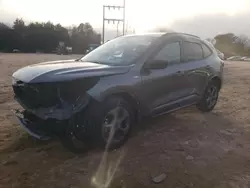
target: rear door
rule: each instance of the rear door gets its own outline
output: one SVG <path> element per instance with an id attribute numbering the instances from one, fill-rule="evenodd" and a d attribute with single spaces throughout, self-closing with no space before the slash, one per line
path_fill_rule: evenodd
<path id="1" fill-rule="evenodd" d="M 183 41 L 182 59 L 184 63 L 183 65 L 185 69 L 187 81 L 188 81 L 188 86 L 190 93 L 190 95 L 194 95 L 198 96 L 202 95 L 203 92 L 206 86 L 209 74 L 209 58 L 212 54 L 212 52 L 210 48 L 206 45 L 198 40 L 194 40 L 192 41 Z"/>

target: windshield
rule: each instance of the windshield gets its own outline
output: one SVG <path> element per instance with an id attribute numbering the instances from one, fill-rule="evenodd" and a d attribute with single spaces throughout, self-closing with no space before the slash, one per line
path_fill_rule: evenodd
<path id="1" fill-rule="evenodd" d="M 119 65 L 126 65 L 133 64 L 136 59 L 137 58 L 142 55 L 142 53 L 146 51 L 146 50 L 152 42 L 156 37 L 157 36 L 127 36 L 125 37 L 120 37 L 107 42 L 94 50 L 82 58 L 81 57 L 81 61 L 86 62 L 84 61 L 94 62 L 102 64 Z"/>

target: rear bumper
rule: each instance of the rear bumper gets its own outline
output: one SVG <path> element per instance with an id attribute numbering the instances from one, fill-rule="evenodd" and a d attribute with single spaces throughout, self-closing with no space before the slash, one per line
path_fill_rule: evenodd
<path id="1" fill-rule="evenodd" d="M 23 112 L 20 112 L 19 110 L 15 110 L 13 111 L 20 125 L 28 134 L 37 139 L 42 140 L 49 140 L 53 137 L 48 133 L 47 133 L 39 128 L 40 125 L 38 123 L 29 121 L 29 120 L 25 118 Z"/>

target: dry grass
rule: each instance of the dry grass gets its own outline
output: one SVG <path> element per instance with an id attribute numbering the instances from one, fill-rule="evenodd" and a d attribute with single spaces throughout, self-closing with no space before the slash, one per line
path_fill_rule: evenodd
<path id="1" fill-rule="evenodd" d="M 207 188 L 250 187 L 250 141 L 249 136 L 250 112 L 249 88 L 250 82 L 250 63 L 244 62 L 231 62 L 225 64 L 225 82 L 221 92 L 219 102 L 213 112 L 204 114 L 192 107 L 172 114 L 142 122 L 124 147 L 109 154 L 110 166 L 125 153 L 110 187 L 124 187 L 128 188 L 135 187 L 177 187 L 181 188 L 188 187 Z M 12 100 L 11 79 L 11 74 L 20 67 L 37 62 L 63 58 L 69 59 L 73 56 L 64 56 L 37 54 L 0 54 L 0 63 L 1 67 L 0 78 L 0 157 L 0 187 L 54 187 L 90 187 L 91 178 L 95 175 L 102 156 L 102 151 L 90 151 L 86 154 L 77 156 L 64 150 L 57 141 L 47 143 L 39 142 L 29 137 L 18 125 L 10 110 L 19 106 Z M 162 173 L 168 174 L 166 180 L 157 186 L 149 178 Z"/>

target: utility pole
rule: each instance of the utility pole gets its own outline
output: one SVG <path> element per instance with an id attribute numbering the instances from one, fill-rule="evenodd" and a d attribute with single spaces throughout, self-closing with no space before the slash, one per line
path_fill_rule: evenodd
<path id="1" fill-rule="evenodd" d="M 119 22 L 117 22 L 117 26 L 116 30 L 117 28 L 116 33 L 117 38 L 119 35 L 119 30 L 118 32 L 119 26 Z"/>
<path id="2" fill-rule="evenodd" d="M 121 6 L 103 5 L 103 24 L 102 39 L 102 43 L 104 43 L 105 35 L 105 24 L 106 20 L 109 24 L 109 22 L 113 22 L 114 25 L 116 21 L 117 23 L 117 34 L 118 32 L 118 26 L 120 22 L 123 22 L 123 35 L 125 35 L 125 0 L 123 0 L 123 5 Z M 111 18 L 113 19 L 107 18 L 105 16 L 105 12 L 108 8 L 108 10 L 113 9 L 115 10 L 116 9 L 123 11 L 123 18 L 121 19 Z"/>
<path id="3" fill-rule="evenodd" d="M 123 0 L 123 35 L 125 35 L 125 0 Z"/>

